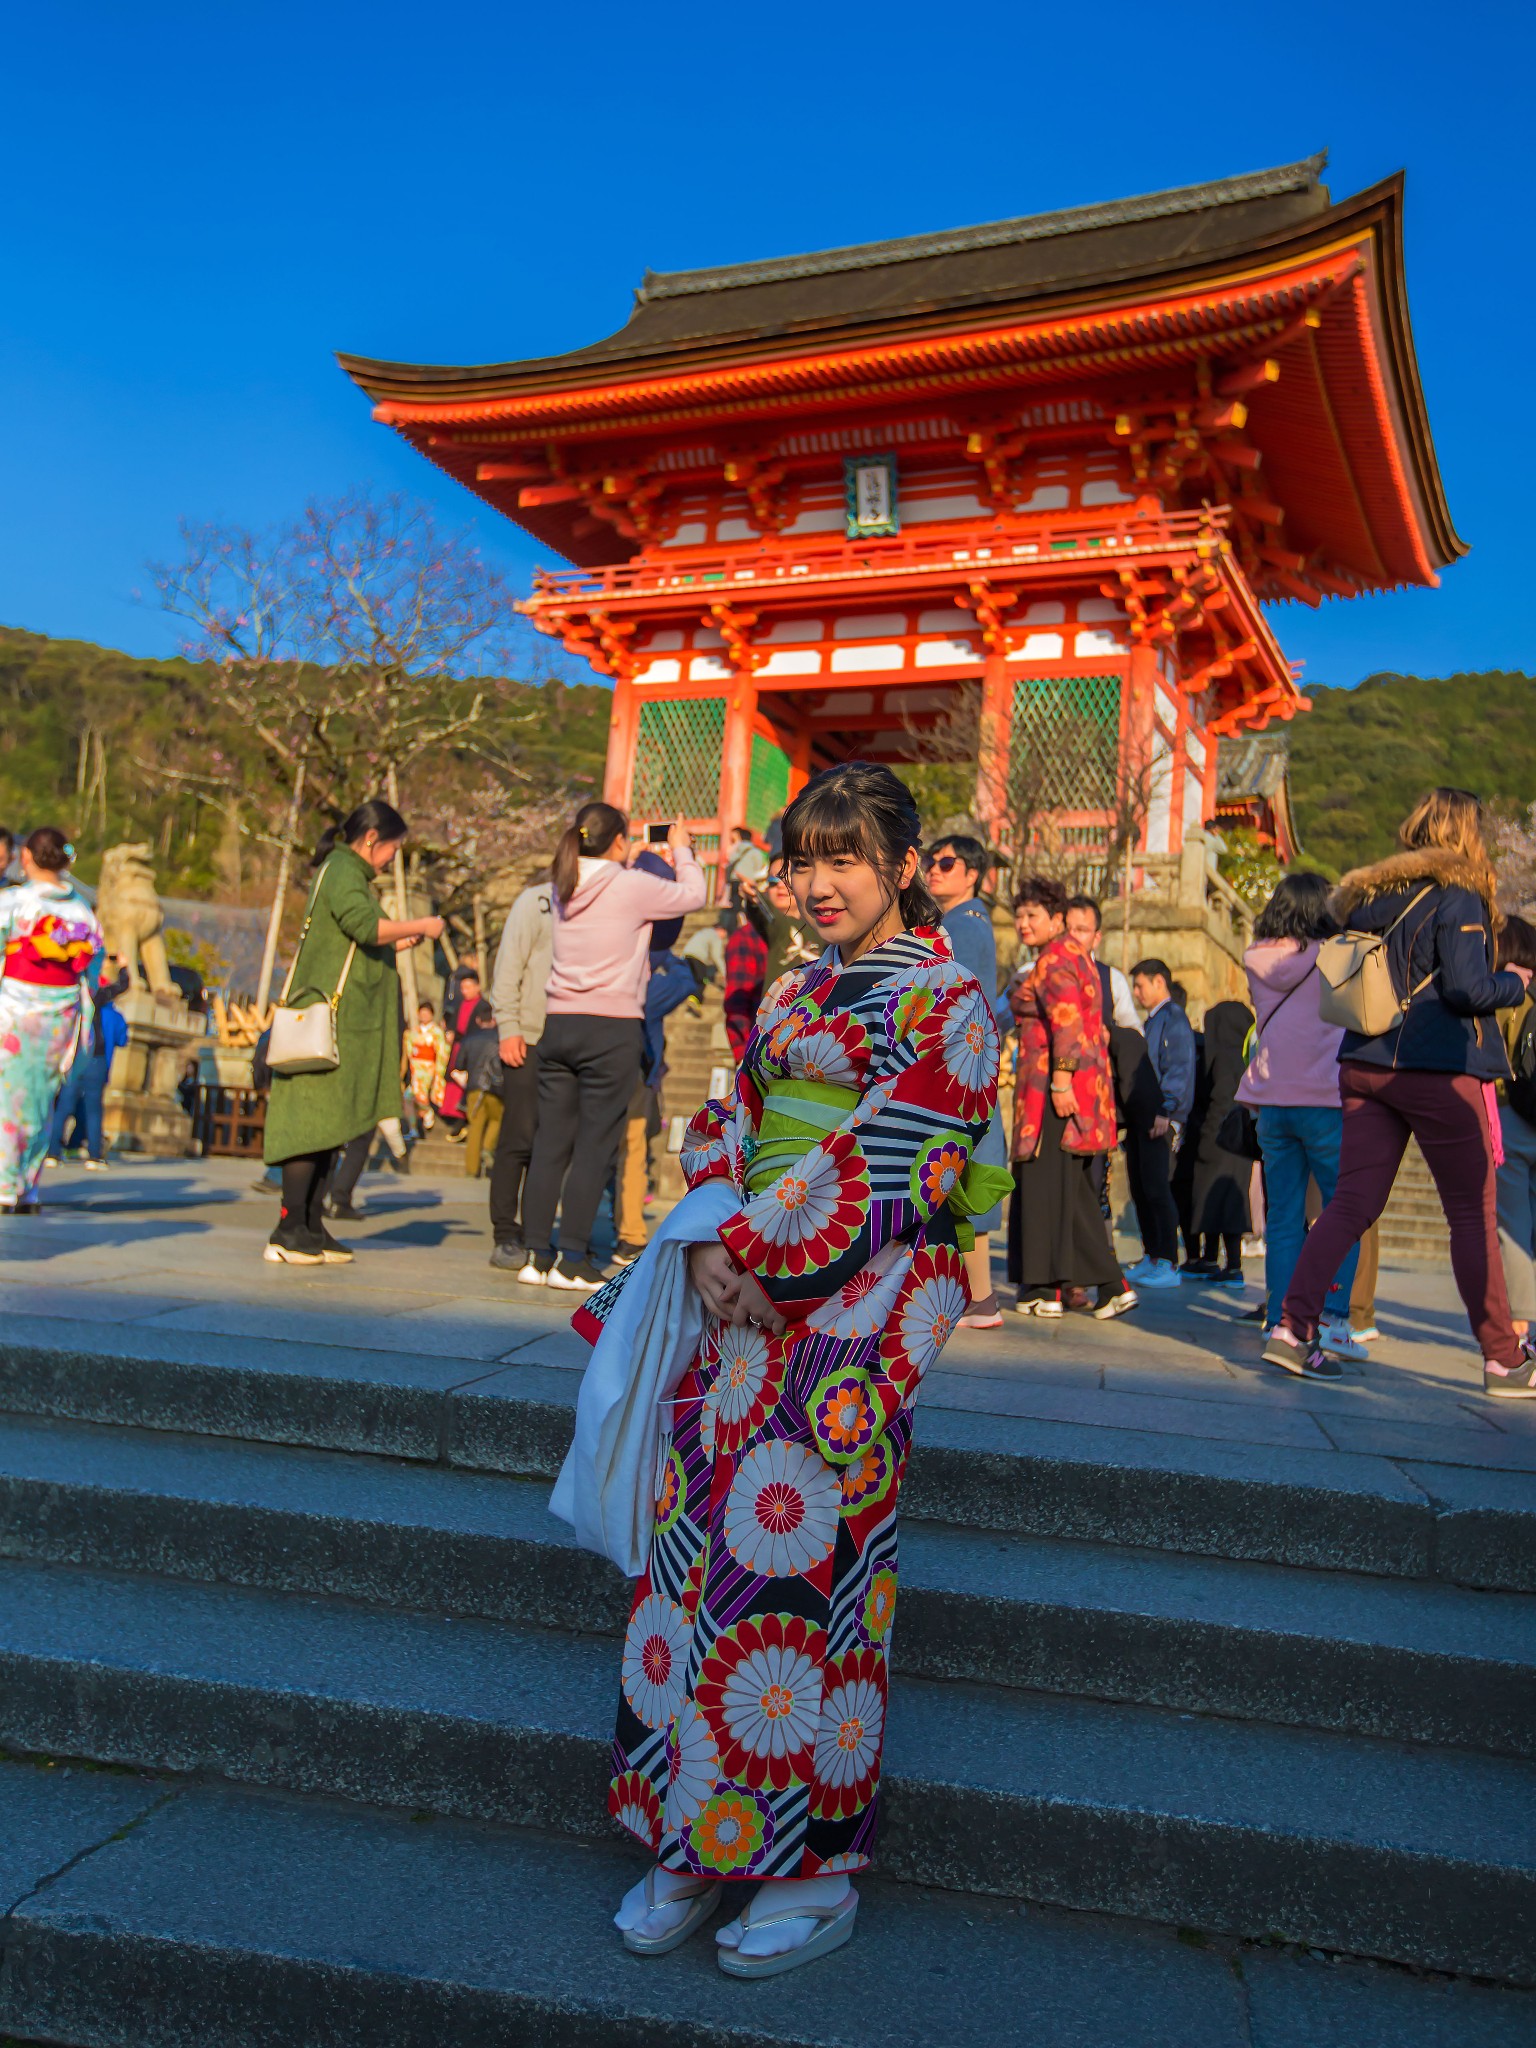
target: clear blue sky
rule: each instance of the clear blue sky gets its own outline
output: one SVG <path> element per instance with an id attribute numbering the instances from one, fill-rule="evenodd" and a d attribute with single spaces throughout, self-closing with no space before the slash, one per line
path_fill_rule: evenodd
<path id="1" fill-rule="evenodd" d="M 413 490 L 465 525 L 515 578 L 525 578 L 539 550 L 373 423 L 330 351 L 452 362 L 515 358 L 583 344 L 621 325 L 641 274 L 886 237 L 1141 192 L 1285 162 L 1327 146 L 1336 197 L 1406 166 L 1408 271 L 1419 357 L 1454 519 L 1474 550 L 1434 591 L 1276 610 L 1275 625 L 1310 682 L 1351 683 L 1376 669 L 1536 668 L 1528 560 L 1527 424 L 1533 308 L 1528 141 L 1535 10 L 1512 5 L 1334 4 L 1258 10 L 1131 6 L 935 5 L 555 6 L 268 0 L 251 7 L 56 3 L 11 10 L 0 156 L 0 378 L 10 404 L 0 455 L 0 622 L 153 654 L 175 649 L 174 625 L 134 600 L 146 559 L 172 551 L 180 515 L 262 523 L 362 482 Z"/>

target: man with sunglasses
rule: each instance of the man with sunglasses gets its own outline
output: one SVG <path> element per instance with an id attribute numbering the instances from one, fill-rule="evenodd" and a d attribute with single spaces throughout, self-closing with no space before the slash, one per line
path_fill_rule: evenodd
<path id="1" fill-rule="evenodd" d="M 950 833 L 923 854 L 923 877 L 942 914 L 942 922 L 957 962 L 975 977 L 990 999 L 997 997 L 998 983 L 995 942 L 990 912 L 979 896 L 990 865 L 986 847 L 973 836 Z M 959 1325 L 971 1328 L 1000 1328 L 1003 1319 L 992 1283 L 988 1233 L 1001 1225 L 1001 1206 L 973 1219 L 976 1233 L 975 1248 L 964 1256 L 972 1300 Z M 975 1155 L 978 1163 L 1004 1166 L 1007 1162 L 1007 1147 L 1000 1122 L 995 1117 Z"/>

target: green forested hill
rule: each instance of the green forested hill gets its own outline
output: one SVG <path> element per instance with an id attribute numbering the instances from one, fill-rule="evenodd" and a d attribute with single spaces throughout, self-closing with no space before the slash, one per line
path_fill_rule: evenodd
<path id="1" fill-rule="evenodd" d="M 102 848 L 124 840 L 147 839 L 154 847 L 162 893 L 258 901 L 271 852 L 231 825 L 231 813 L 199 795 L 198 777 L 214 769 L 235 785 L 260 773 L 261 750 L 247 730 L 211 699 L 198 666 L 182 660 L 148 661 L 90 644 L 0 627 L 0 822 L 16 830 L 52 821 L 71 833 L 79 847 L 79 872 L 94 881 Z M 601 685 L 528 684 L 492 678 L 476 740 L 501 751 L 544 798 L 600 785 L 612 697 Z M 477 770 L 465 764 L 466 787 Z"/>
<path id="2" fill-rule="evenodd" d="M 1474 790 L 1492 807 L 1520 812 L 1536 800 L 1536 678 L 1520 673 L 1496 672 L 1430 679 L 1392 674 L 1373 675 L 1354 689 L 1316 688 L 1309 691 L 1314 709 L 1295 718 L 1290 728 L 1292 793 L 1304 856 L 1339 871 L 1390 852 L 1397 824 L 1429 786 L 1447 784 Z"/>

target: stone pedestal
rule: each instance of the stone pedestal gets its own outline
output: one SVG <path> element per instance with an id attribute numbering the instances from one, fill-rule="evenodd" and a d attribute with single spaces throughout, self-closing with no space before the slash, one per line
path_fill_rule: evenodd
<path id="1" fill-rule="evenodd" d="M 162 1157 L 183 1157 L 190 1152 L 190 1121 L 175 1092 L 188 1057 L 199 1057 L 206 1033 L 206 1018 L 192 1013 L 180 997 L 134 987 L 117 1000 L 116 1006 L 128 1028 L 128 1043 L 115 1054 L 105 1096 L 104 1127 L 109 1142 L 122 1150 Z"/>

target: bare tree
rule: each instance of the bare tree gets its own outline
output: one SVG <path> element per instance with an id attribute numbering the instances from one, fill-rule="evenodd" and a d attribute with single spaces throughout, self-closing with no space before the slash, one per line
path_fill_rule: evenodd
<path id="1" fill-rule="evenodd" d="M 489 687 L 455 680 L 465 666 L 491 666 L 513 618 L 510 594 L 465 534 L 441 533 L 428 510 L 399 496 L 379 499 L 358 492 L 334 503 L 311 502 L 299 519 L 268 532 L 184 524 L 182 558 L 150 569 L 161 603 L 190 627 L 186 655 L 206 665 L 214 696 L 258 738 L 269 773 L 265 788 L 241 790 L 263 835 L 279 848 L 279 869 L 258 1000 L 267 1001 L 291 862 L 306 802 L 336 821 L 347 814 L 366 787 L 380 787 L 398 807 L 401 774 L 425 754 L 461 739 L 479 722 Z M 397 856 L 394 875 L 395 914 L 407 915 L 404 861 Z M 415 1005 L 415 963 L 408 952 L 401 957 L 408 999 Z M 210 767 L 209 792 L 225 779 Z"/>
<path id="2" fill-rule="evenodd" d="M 1498 880 L 1500 904 L 1505 913 L 1529 914 L 1536 901 L 1536 803 L 1517 814 L 1495 814 L 1489 821 L 1487 839 Z"/>
<path id="3" fill-rule="evenodd" d="M 461 670 L 491 661 L 515 619 L 510 592 L 465 534 L 441 534 L 427 508 L 396 495 L 380 500 L 357 494 L 329 505 L 311 502 L 295 532 L 300 566 L 296 586 L 301 632 L 315 659 L 324 664 L 344 707 L 339 724 L 352 740 L 354 767 L 366 765 L 398 808 L 401 773 L 423 754 L 452 743 L 478 722 L 485 704 L 485 688 L 451 680 Z M 397 850 L 394 865 L 395 915 L 408 916 L 404 858 Z M 415 1015 L 417 993 L 414 958 L 401 955 L 408 1015 Z"/>

